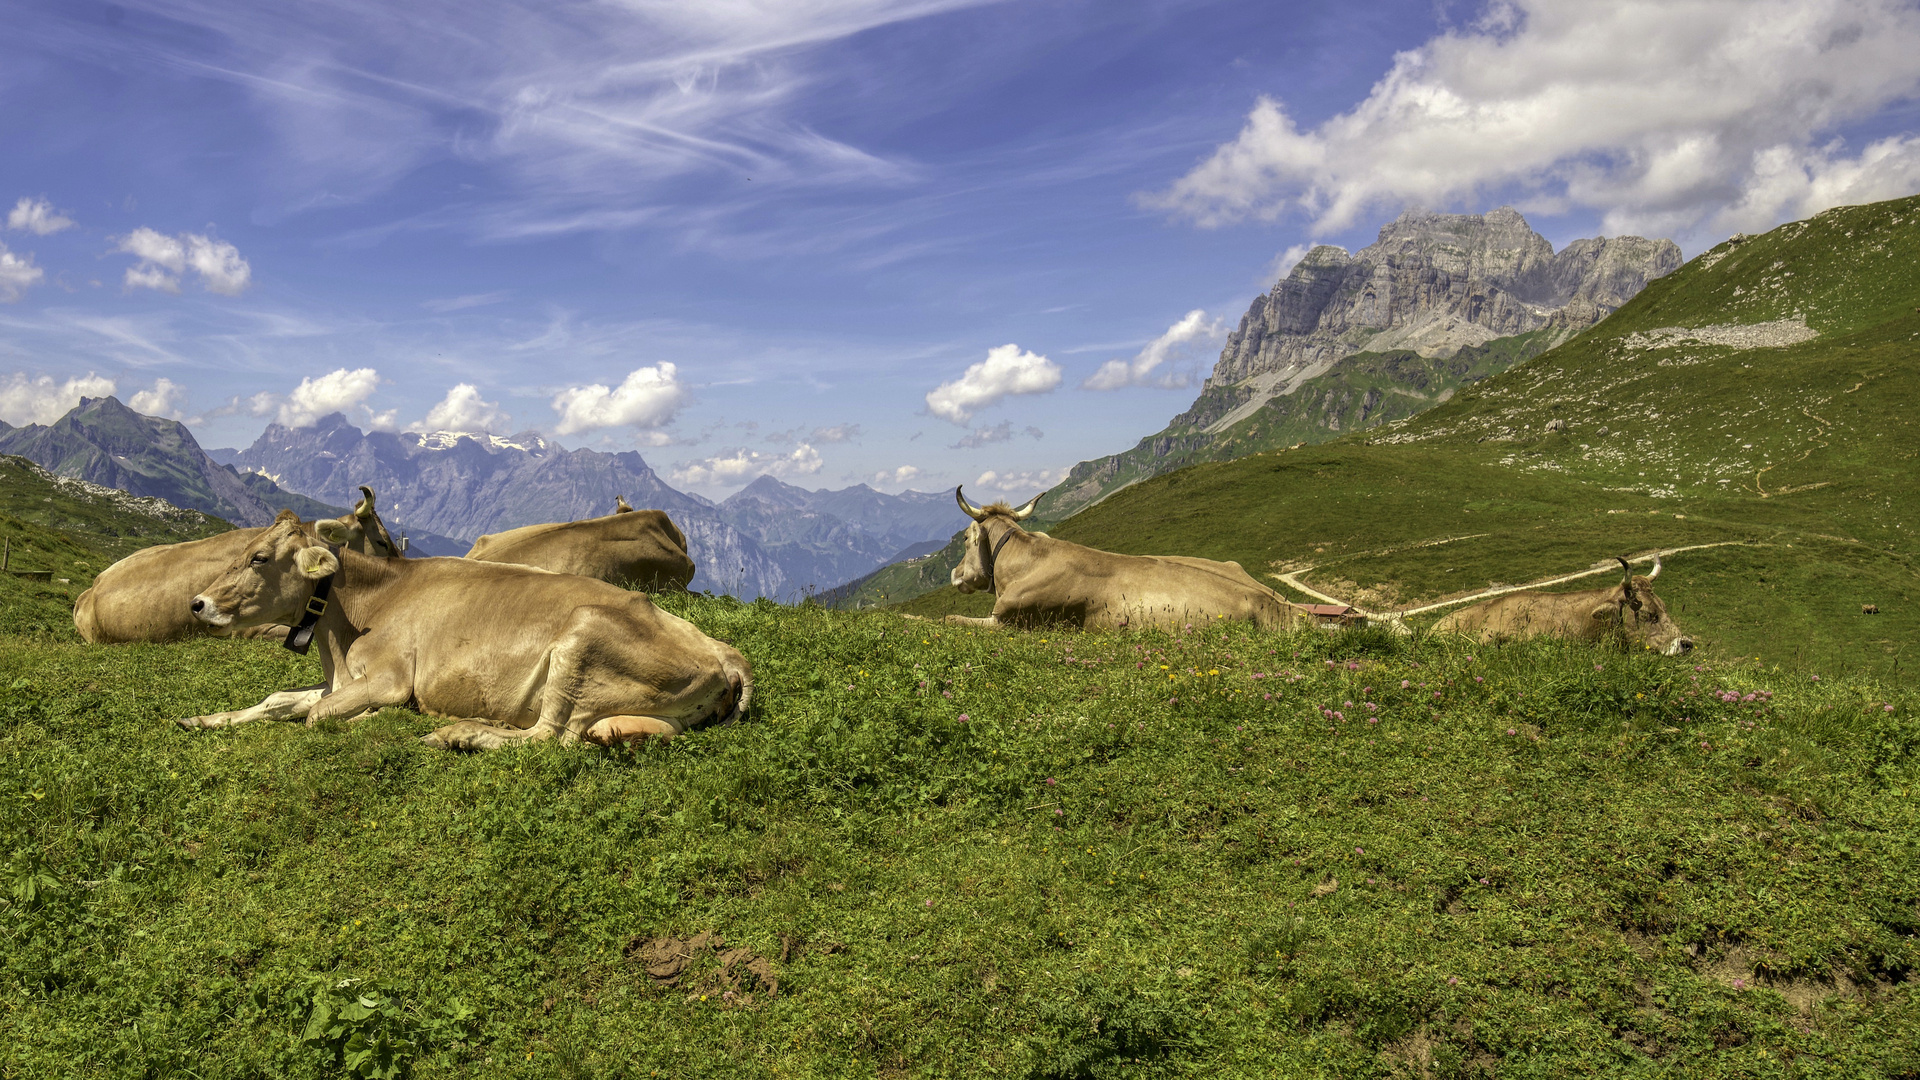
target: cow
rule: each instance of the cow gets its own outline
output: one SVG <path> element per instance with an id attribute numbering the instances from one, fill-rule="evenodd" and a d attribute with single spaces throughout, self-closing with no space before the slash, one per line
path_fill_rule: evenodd
<path id="1" fill-rule="evenodd" d="M 223 571 L 241 551 L 266 530 L 258 527 L 235 530 L 204 539 L 143 549 L 112 564 L 76 600 L 73 617 L 77 631 L 88 643 L 169 642 L 202 635 L 229 636 L 194 618 L 188 606 L 196 592 Z M 361 485 L 362 499 L 351 512 L 335 520 L 347 545 L 375 557 L 395 557 L 401 553 L 377 514 L 373 489 Z M 284 637 L 284 630 L 262 627 L 243 636 Z"/>
<path id="2" fill-rule="evenodd" d="M 479 537 L 465 557 L 471 560 L 524 565 L 653 591 L 685 589 L 695 574 L 695 565 L 688 555 L 686 537 L 662 510 L 635 510 L 620 496 L 612 515 L 571 522 L 533 525 Z"/>
<path id="3" fill-rule="evenodd" d="M 613 743 L 674 735 L 707 721 L 732 722 L 745 716 L 751 702 L 751 668 L 739 652 L 653 604 L 649 596 L 600 581 L 518 565 L 446 558 L 380 559 L 333 547 L 342 532 L 329 522 L 318 523 L 316 540 L 289 513 L 258 537 L 190 603 L 195 616 L 210 626 L 235 627 L 301 620 L 320 647 L 326 682 L 321 690 L 277 694 L 252 709 L 179 721 L 188 728 L 220 727 L 262 718 L 356 719 L 387 707 L 410 706 L 449 722 L 422 740 L 437 748 L 483 750 L 529 741 Z"/>
<path id="4" fill-rule="evenodd" d="M 1694 644 L 1674 623 L 1661 600 L 1653 593 L 1651 583 L 1662 570 L 1657 554 L 1651 574 L 1635 576 L 1625 558 L 1616 557 L 1624 570 L 1623 582 L 1605 589 L 1557 593 L 1526 591 L 1509 593 L 1451 613 L 1434 624 L 1436 631 L 1461 633 L 1489 642 L 1538 636 L 1552 636 L 1597 643 L 1615 635 L 1662 654 L 1676 656 L 1690 652 Z"/>
<path id="5" fill-rule="evenodd" d="M 965 533 L 963 562 L 951 572 L 951 584 L 964 594 L 987 590 L 997 595 L 992 615 L 981 619 L 948 614 L 948 623 L 994 628 L 1025 628 L 1060 625 L 1082 629 L 1173 628 L 1202 620 L 1248 622 L 1264 628 L 1293 629 L 1302 617 L 1298 609 L 1250 577 L 1237 563 L 1176 556 L 1125 555 L 1097 550 L 1021 529 L 1020 524 L 1035 511 L 1040 495 L 1016 510 L 1001 502 L 981 508 L 970 505 L 957 485 L 956 502 L 972 520 Z"/>

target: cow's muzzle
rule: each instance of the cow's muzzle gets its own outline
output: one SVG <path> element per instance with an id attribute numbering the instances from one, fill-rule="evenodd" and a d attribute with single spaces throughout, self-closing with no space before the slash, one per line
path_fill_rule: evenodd
<path id="1" fill-rule="evenodd" d="M 1695 645 L 1691 640 L 1685 637 L 1676 639 L 1666 648 L 1666 655 L 1673 656 L 1679 656 L 1689 654 Z"/>
<path id="2" fill-rule="evenodd" d="M 195 596 L 191 603 L 191 610 L 194 616 L 205 624 L 224 628 L 232 623 L 233 615 L 219 610 L 215 603 L 204 594 Z"/>

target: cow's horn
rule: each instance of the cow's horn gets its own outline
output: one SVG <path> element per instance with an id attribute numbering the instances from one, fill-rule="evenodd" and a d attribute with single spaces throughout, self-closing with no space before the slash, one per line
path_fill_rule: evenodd
<path id="1" fill-rule="evenodd" d="M 1662 565 L 1660 557 L 1657 552 L 1654 557 L 1654 563 L 1652 569 L 1648 576 L 1649 581 L 1658 577 L 1662 569 Z"/>
<path id="2" fill-rule="evenodd" d="M 1013 511 L 1012 516 L 1017 521 L 1025 520 L 1034 512 L 1040 499 L 1045 493 L 1043 492 L 1019 508 Z"/>
<path id="3" fill-rule="evenodd" d="M 986 516 L 984 511 L 969 504 L 965 499 L 962 490 L 963 485 L 956 485 L 956 500 L 960 508 L 965 513 L 973 520 L 980 521 Z"/>
<path id="4" fill-rule="evenodd" d="M 633 508 L 622 495 L 616 495 L 616 513 L 626 513 L 633 512 Z"/>
<path id="5" fill-rule="evenodd" d="M 371 486 L 362 485 L 358 487 L 363 496 L 362 502 L 354 507 L 355 516 L 364 519 L 375 515 L 375 494 Z"/>

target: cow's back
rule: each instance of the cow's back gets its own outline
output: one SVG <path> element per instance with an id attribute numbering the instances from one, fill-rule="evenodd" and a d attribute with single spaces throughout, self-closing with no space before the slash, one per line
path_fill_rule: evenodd
<path id="1" fill-rule="evenodd" d="M 1011 622 L 1069 621 L 1089 629 L 1176 628 L 1195 621 L 1225 619 L 1281 629 L 1292 627 L 1298 611 L 1235 564 L 1182 556 L 1140 556 L 1106 552 L 1044 537 L 1043 554 L 1030 581 L 1025 579 L 1006 596 L 1006 614 L 997 602 L 996 617 Z"/>
<path id="2" fill-rule="evenodd" d="M 1591 617 L 1592 609 L 1603 596 L 1592 592 L 1552 593 L 1526 591 L 1499 596 L 1448 614 L 1436 623 L 1434 629 L 1439 632 L 1459 633 L 1487 640 L 1551 635 L 1582 640 L 1598 638 L 1605 627 Z"/>
<path id="3" fill-rule="evenodd" d="M 207 633 L 209 629 L 191 615 L 192 596 L 220 575 L 263 530 L 257 528 L 237 530 L 204 539 L 142 549 L 110 565 L 75 602 L 74 625 L 84 640 L 96 644 L 142 641 L 174 641 Z"/>
<path id="4" fill-rule="evenodd" d="M 619 584 L 651 589 L 683 589 L 694 575 L 695 567 L 687 553 L 685 537 L 663 511 L 639 510 L 577 522 L 536 525 L 480 537 L 465 558 L 481 562 L 516 564 Z"/>

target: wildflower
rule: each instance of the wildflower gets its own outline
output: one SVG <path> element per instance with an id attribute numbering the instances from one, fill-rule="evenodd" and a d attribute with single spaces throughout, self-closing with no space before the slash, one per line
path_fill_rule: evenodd
<path id="1" fill-rule="evenodd" d="M 1356 846 L 1356 854 L 1363 854 L 1363 848 Z"/>
<path id="2" fill-rule="evenodd" d="M 1063 816 L 1064 812 L 1062 809 L 1055 808 L 1054 812 L 1055 816 Z"/>
<path id="3" fill-rule="evenodd" d="M 1483 886 L 1490 885 L 1490 881 L 1487 877 L 1483 877 L 1479 879 L 1479 883 L 1483 885 Z"/>
<path id="4" fill-rule="evenodd" d="M 1057 782 L 1055 778 L 1050 777 L 1045 780 L 1045 783 L 1049 786 L 1055 786 Z"/>
<path id="5" fill-rule="evenodd" d="M 1507 736 L 1517 736 L 1517 730 L 1510 727 L 1507 731 Z"/>
<path id="6" fill-rule="evenodd" d="M 1741 990 L 1745 988 L 1745 980 L 1740 978 L 1735 978 L 1732 982 L 1733 988 L 1737 990 Z"/>
<path id="7" fill-rule="evenodd" d="M 1477 683 L 1484 683 L 1484 678 L 1480 676 L 1475 676 L 1473 680 Z"/>
<path id="8" fill-rule="evenodd" d="M 1890 713 L 1895 711 L 1895 707 L 1890 704 L 1886 704 L 1883 706 L 1883 710 Z"/>
<path id="9" fill-rule="evenodd" d="M 1460 982 L 1457 976 L 1449 976 L 1447 981 L 1449 985 L 1456 985 Z"/>
<path id="10" fill-rule="evenodd" d="M 1343 702 L 1343 707 L 1353 707 L 1354 701 L 1348 700 Z"/>
<path id="11" fill-rule="evenodd" d="M 1602 671 L 1604 666 L 1600 664 L 1594 664 L 1594 671 Z"/>
<path id="12" fill-rule="evenodd" d="M 1379 721 L 1378 717 L 1368 717 L 1368 724 L 1377 724 Z"/>
<path id="13" fill-rule="evenodd" d="M 930 909 L 933 905 L 933 900 L 929 899 L 924 902 L 924 906 Z"/>
<path id="14" fill-rule="evenodd" d="M 1820 680 L 1820 676 L 1816 674 L 1811 676 L 1812 681 L 1816 681 L 1816 682 Z"/>
<path id="15" fill-rule="evenodd" d="M 1400 685 L 1402 689 L 1407 689 L 1410 685 L 1410 680 L 1403 679 Z"/>
<path id="16" fill-rule="evenodd" d="M 970 718 L 969 714 L 961 713 L 958 718 L 958 721 L 962 723 L 968 722 Z"/>

